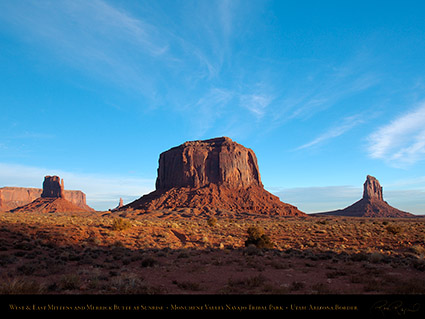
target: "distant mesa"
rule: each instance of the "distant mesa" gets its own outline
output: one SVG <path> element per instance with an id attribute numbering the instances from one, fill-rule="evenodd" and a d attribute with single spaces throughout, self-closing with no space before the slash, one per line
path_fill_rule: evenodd
<path id="1" fill-rule="evenodd" d="M 40 196 L 33 201 L 29 203 L 19 207 L 10 210 L 10 212 L 16 213 L 23 212 L 27 213 L 28 212 L 53 213 L 54 212 L 81 212 L 94 211 L 85 204 L 85 195 L 84 198 L 84 207 L 79 206 L 70 201 L 66 199 L 66 193 L 64 190 L 64 185 L 63 181 L 57 176 L 45 176 L 43 184 L 43 188 Z"/>
<path id="2" fill-rule="evenodd" d="M 314 214 L 311 215 L 325 215 L 338 216 L 361 217 L 414 217 L 415 215 L 397 209 L 389 205 L 383 198 L 383 189 L 378 181 L 375 177 L 368 175 L 364 184 L 363 198 L 345 209 Z"/>
<path id="3" fill-rule="evenodd" d="M 156 183 L 156 190 L 119 209 L 120 212 L 129 212 L 138 210 L 142 213 L 164 209 L 174 210 L 179 209 L 189 209 L 193 215 L 199 214 L 218 215 L 222 212 L 229 214 L 239 214 L 243 213 L 259 215 L 286 216 L 307 216 L 294 206 L 281 202 L 278 197 L 273 195 L 265 190 L 261 182 L 260 174 L 256 156 L 252 150 L 241 145 L 226 136 L 207 140 L 190 141 L 160 154 L 158 171 Z"/>
<path id="4" fill-rule="evenodd" d="M 9 187 L 2 187 L 0 190 L 0 211 L 8 211 L 25 205 L 30 203 L 36 199 L 42 197 L 43 189 L 39 188 L 10 187 Z M 64 190 L 63 193 L 64 197 L 63 198 L 85 210 L 90 211 L 94 211 L 94 209 L 88 206 L 86 202 L 86 194 L 79 190 Z M 51 191 L 49 191 L 43 195 L 46 196 Z"/>

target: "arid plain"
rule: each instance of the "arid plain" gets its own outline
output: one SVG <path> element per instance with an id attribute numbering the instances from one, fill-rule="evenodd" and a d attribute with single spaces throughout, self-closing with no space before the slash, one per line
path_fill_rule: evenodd
<path id="1" fill-rule="evenodd" d="M 302 217 L 286 217 L 245 219 L 213 218 L 181 218 L 182 211 L 158 211 L 160 217 L 118 218 L 107 212 L 38 214 L 12 213 L 0 213 L 0 292 L 8 294 L 18 293 L 45 294 L 244 294 L 399 294 L 425 293 L 425 220 L 421 218 L 392 219 L 388 218 Z M 247 243 L 249 227 L 258 230 L 267 236 L 268 244 L 266 248 Z"/>
<path id="2" fill-rule="evenodd" d="M 306 294 L 425 294 L 425 219 L 392 207 L 384 200 L 383 189 L 375 177 L 367 175 L 362 199 L 345 209 L 321 214 L 308 215 L 263 189 L 255 153 L 226 137 L 188 142 L 160 154 L 156 190 L 130 203 L 104 212 L 96 211 L 86 205 L 84 193 L 73 191 L 75 196 L 67 198 L 63 180 L 58 176 L 45 176 L 42 190 L 10 188 L 2 188 L 1 204 L 9 209 L 0 213 L 0 293 L 9 294 Z M 31 193 L 37 194 L 35 199 L 23 196 Z"/>

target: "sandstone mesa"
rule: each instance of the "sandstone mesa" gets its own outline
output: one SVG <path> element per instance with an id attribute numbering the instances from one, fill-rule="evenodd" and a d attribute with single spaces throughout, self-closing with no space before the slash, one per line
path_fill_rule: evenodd
<path id="1" fill-rule="evenodd" d="M 186 208 L 190 210 L 189 215 L 225 215 L 241 216 L 241 214 L 252 215 L 277 216 L 307 216 L 294 206 L 280 201 L 278 197 L 265 190 L 262 183 L 256 156 L 252 150 L 241 145 L 226 136 L 207 140 L 186 142 L 160 154 L 156 190 L 119 209 L 120 212 L 135 212 L 139 214 L 145 214 L 152 211 L 165 209 L 173 210 Z"/>
<path id="2" fill-rule="evenodd" d="M 86 205 L 89 208 L 83 208 L 71 202 L 65 198 L 64 183 L 58 176 L 45 176 L 43 184 L 43 189 L 41 194 L 38 198 L 31 202 L 25 205 L 10 210 L 10 212 L 15 213 L 26 213 L 37 212 L 42 213 L 65 212 L 81 212 L 94 211 Z"/>

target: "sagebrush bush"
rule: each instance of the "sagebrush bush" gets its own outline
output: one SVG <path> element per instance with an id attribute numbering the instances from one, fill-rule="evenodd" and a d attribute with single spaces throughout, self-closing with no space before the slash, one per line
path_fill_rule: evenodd
<path id="1" fill-rule="evenodd" d="M 400 226 L 396 225 L 388 225 L 386 228 L 386 230 L 390 233 L 394 234 L 398 234 L 398 233 L 402 232 L 402 228 Z"/>
<path id="2" fill-rule="evenodd" d="M 208 226 L 213 227 L 217 224 L 217 219 L 214 217 L 210 217 L 207 221 Z"/>
<path id="3" fill-rule="evenodd" d="M 245 242 L 245 246 L 247 247 L 250 245 L 254 245 L 259 248 L 269 248 L 269 249 L 274 247 L 274 243 L 273 243 L 268 235 L 264 234 L 264 230 L 262 228 L 255 226 L 253 226 L 248 228 L 247 232 L 248 236 L 247 240 Z"/>
<path id="4" fill-rule="evenodd" d="M 112 230 L 117 231 L 121 231 L 129 228 L 132 227 L 132 223 L 128 220 L 121 218 L 115 218 L 112 223 Z"/>

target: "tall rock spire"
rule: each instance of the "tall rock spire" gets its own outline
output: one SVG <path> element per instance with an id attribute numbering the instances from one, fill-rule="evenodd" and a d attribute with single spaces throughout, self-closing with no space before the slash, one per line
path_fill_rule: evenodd
<path id="1" fill-rule="evenodd" d="M 399 210 L 389 205 L 383 198 L 383 189 L 377 179 L 372 176 L 368 175 L 364 184 L 363 198 L 351 205 L 343 209 L 328 212 L 318 213 L 325 215 L 341 216 L 364 217 L 413 217 L 414 215 L 410 213 Z"/>
<path id="2" fill-rule="evenodd" d="M 374 177 L 369 175 L 368 174 L 366 180 L 364 184 L 363 199 L 368 200 L 378 200 L 383 201 L 383 189 L 380 184 L 378 180 Z"/>

